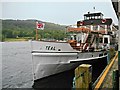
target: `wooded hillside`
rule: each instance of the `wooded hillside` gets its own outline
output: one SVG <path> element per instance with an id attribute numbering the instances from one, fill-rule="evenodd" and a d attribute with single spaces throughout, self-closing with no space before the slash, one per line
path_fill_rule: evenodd
<path id="1" fill-rule="evenodd" d="M 24 37 L 35 38 L 35 32 L 36 24 L 36 20 L 2 20 L 2 37 L 3 39 L 8 38 L 17 38 Z M 39 35 L 39 38 L 52 39 L 63 40 L 65 36 L 65 31 L 66 27 L 65 29 L 66 26 L 64 26 L 52 23 L 47 22 L 43 22 L 45 23 L 45 26 L 44 30 L 40 30 L 38 31 Z"/>

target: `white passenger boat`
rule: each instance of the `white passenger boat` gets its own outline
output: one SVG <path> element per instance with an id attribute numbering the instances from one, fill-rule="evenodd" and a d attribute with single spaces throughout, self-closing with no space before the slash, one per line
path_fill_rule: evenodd
<path id="1" fill-rule="evenodd" d="M 89 14 L 84 14 L 84 20 L 81 21 L 77 21 L 77 27 L 68 26 L 67 29 L 68 39 L 66 42 L 54 41 L 32 41 L 32 48 L 33 66 L 34 80 L 42 79 L 42 78 L 69 70 L 74 68 L 78 66 L 81 61 L 86 61 L 95 59 L 96 60 L 100 58 L 104 58 L 107 57 L 107 50 L 110 49 L 110 46 L 115 43 L 113 39 L 114 39 L 113 37 L 115 36 L 114 31 L 116 30 L 113 25 L 112 23 L 112 19 L 110 18 L 103 18 L 103 14 L 101 13 L 87 13 Z"/>

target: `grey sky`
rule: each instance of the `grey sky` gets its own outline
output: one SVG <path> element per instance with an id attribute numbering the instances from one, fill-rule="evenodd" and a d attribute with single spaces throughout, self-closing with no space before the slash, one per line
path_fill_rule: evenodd
<path id="1" fill-rule="evenodd" d="M 58 24 L 62 24 L 67 25 L 76 24 L 77 19 L 78 20 L 82 20 L 83 18 L 83 14 L 87 13 L 88 11 L 93 12 L 94 12 L 93 6 L 94 8 L 95 6 L 95 12 L 102 12 L 106 18 L 112 18 L 115 24 L 118 24 L 117 18 L 113 9 L 111 2 L 109 2 L 111 0 L 107 0 L 108 2 L 82 2 L 84 1 L 78 2 L 2 2 L 2 19 L 36 19 L 48 22 L 52 22 Z"/>

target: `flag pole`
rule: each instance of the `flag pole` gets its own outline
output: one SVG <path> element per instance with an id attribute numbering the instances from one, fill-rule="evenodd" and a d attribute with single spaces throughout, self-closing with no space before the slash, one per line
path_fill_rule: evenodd
<path id="1" fill-rule="evenodd" d="M 38 29 L 36 29 L 36 41 L 38 41 Z"/>
<path id="2" fill-rule="evenodd" d="M 44 23 L 40 22 L 37 21 L 36 24 L 36 41 L 38 41 L 38 29 L 39 29 L 43 30 L 44 28 Z M 44 35 L 41 35 L 41 39 L 43 36 Z M 44 33 L 43 31 L 42 33 Z"/>

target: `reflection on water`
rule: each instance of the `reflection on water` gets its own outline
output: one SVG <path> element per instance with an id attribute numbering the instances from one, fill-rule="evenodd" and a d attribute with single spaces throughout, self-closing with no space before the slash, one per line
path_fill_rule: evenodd
<path id="1" fill-rule="evenodd" d="M 2 44 L 2 88 L 20 88 L 18 87 L 23 88 L 30 88 L 32 84 L 32 63 L 31 48 L 30 42 L 4 42 L 6 43 L 0 43 L 1 44 Z"/>

